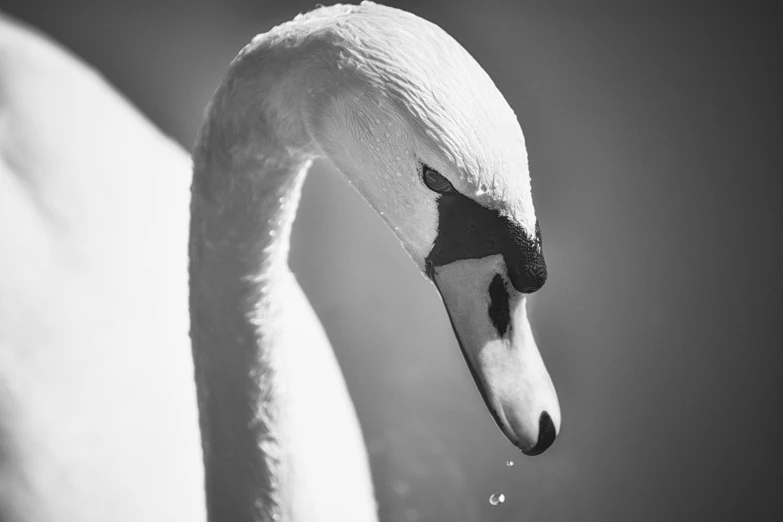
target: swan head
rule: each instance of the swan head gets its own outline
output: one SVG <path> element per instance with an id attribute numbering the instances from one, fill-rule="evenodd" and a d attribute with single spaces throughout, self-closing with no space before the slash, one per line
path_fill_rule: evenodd
<path id="1" fill-rule="evenodd" d="M 317 9 L 275 29 L 253 44 L 291 48 L 299 75 L 293 75 L 277 96 L 300 98 L 294 106 L 303 107 L 303 133 L 311 137 L 319 153 L 330 159 L 394 231 L 415 263 L 437 285 L 467 363 L 489 411 L 505 436 L 527 454 L 539 454 L 551 445 L 560 429 L 560 412 L 556 394 L 533 337 L 525 307 L 527 295 L 542 287 L 547 277 L 541 246 L 541 236 L 533 205 L 524 137 L 514 112 L 484 70 L 455 40 L 437 26 L 405 12 L 365 2 L 360 6 L 339 6 Z"/>

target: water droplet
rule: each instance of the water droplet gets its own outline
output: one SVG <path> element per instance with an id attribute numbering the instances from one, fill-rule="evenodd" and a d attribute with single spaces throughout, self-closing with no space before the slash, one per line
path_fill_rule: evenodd
<path id="1" fill-rule="evenodd" d="M 510 467 L 514 466 L 514 462 L 510 460 L 506 461 L 506 467 Z"/>
<path id="2" fill-rule="evenodd" d="M 384 214 L 384 212 L 383 211 L 379 211 L 380 216 L 383 216 Z"/>
<path id="3" fill-rule="evenodd" d="M 272 515 L 272 519 L 278 521 L 276 520 L 280 520 L 280 515 L 277 513 L 273 513 Z"/>
<path id="4" fill-rule="evenodd" d="M 285 198 L 284 197 L 280 197 L 279 199 L 279 203 L 283 204 L 285 202 Z"/>
<path id="5" fill-rule="evenodd" d="M 401 159 L 401 157 L 399 156 L 395 156 L 395 160 L 400 161 Z"/>
<path id="6" fill-rule="evenodd" d="M 276 233 L 276 232 L 274 229 L 269 231 L 269 236 L 271 237 L 275 237 Z"/>
<path id="7" fill-rule="evenodd" d="M 273 218 L 272 220 L 271 218 L 267 220 L 267 225 L 272 225 L 273 221 Z"/>
<path id="8" fill-rule="evenodd" d="M 489 498 L 489 503 L 494 506 L 496 506 L 505 502 L 505 495 L 502 493 L 493 493 Z"/>
<path id="9" fill-rule="evenodd" d="M 385 133 L 385 137 L 388 138 L 392 137 L 391 136 L 390 133 L 386 132 L 388 133 Z"/>

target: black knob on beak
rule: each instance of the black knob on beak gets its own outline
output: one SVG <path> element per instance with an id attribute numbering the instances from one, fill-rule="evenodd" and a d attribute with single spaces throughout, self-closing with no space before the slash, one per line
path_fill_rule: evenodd
<path id="1" fill-rule="evenodd" d="M 533 293 L 542 287 L 546 281 L 547 277 L 546 265 L 543 261 L 543 257 L 539 256 L 540 262 L 536 259 L 533 263 L 507 263 L 508 276 L 515 289 L 523 293 Z"/>

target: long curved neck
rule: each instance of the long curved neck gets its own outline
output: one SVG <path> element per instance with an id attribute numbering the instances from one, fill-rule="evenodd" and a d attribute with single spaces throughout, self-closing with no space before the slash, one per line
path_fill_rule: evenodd
<path id="1" fill-rule="evenodd" d="M 280 44 L 272 32 L 250 45 L 235 59 L 212 101 L 194 150 L 190 240 L 190 300 L 191 332 L 205 463 L 207 506 L 210 521 L 261 522 L 280 520 L 312 520 L 327 513 L 343 520 L 376 520 L 371 480 L 360 428 L 336 359 L 316 317 L 287 267 L 290 232 L 306 171 L 314 157 L 327 154 L 333 161 L 337 155 L 326 150 L 341 134 L 328 128 L 330 103 L 345 97 L 346 74 L 335 65 L 339 50 L 332 38 L 303 38 L 290 45 Z M 313 440 L 310 432 L 313 423 L 332 427 Z"/>
<path id="2" fill-rule="evenodd" d="M 260 111 L 249 111 L 240 91 L 224 86 L 219 89 L 194 151 L 194 174 L 192 190 L 190 241 L 190 297 L 191 331 L 205 460 L 207 504 L 210 520 L 245 522 L 276 520 L 281 501 L 279 445 L 280 401 L 275 401 L 279 386 L 274 349 L 279 310 L 275 309 L 275 287 L 287 265 L 290 232 L 309 159 L 279 144 L 276 130 Z"/>

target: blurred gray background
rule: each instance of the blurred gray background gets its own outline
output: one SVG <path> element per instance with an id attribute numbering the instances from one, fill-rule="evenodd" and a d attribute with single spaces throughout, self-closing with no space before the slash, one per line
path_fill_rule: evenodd
<path id="1" fill-rule="evenodd" d="M 434 21 L 460 41 L 489 72 L 518 115 L 528 140 L 534 196 L 551 277 L 533 299 L 532 320 L 538 341 L 559 393 L 564 417 L 561 437 L 545 455 L 526 459 L 497 431 L 473 384 L 434 288 L 419 274 L 385 226 L 333 170 L 317 163 L 308 180 L 294 234 L 292 266 L 325 326 L 343 368 L 364 429 L 383 521 L 536 521 L 783 520 L 781 321 L 781 120 L 778 116 L 781 58 L 774 45 L 781 19 L 739 3 L 646 5 L 633 2 L 507 1 L 386 1 Z M 98 69 L 160 127 L 190 149 L 200 124 L 202 111 L 233 56 L 252 36 L 315 6 L 311 1 L 184 0 L 0 1 L 1 9 L 42 29 Z M 493 492 L 504 492 L 507 502 L 494 508 L 486 501 Z"/>

